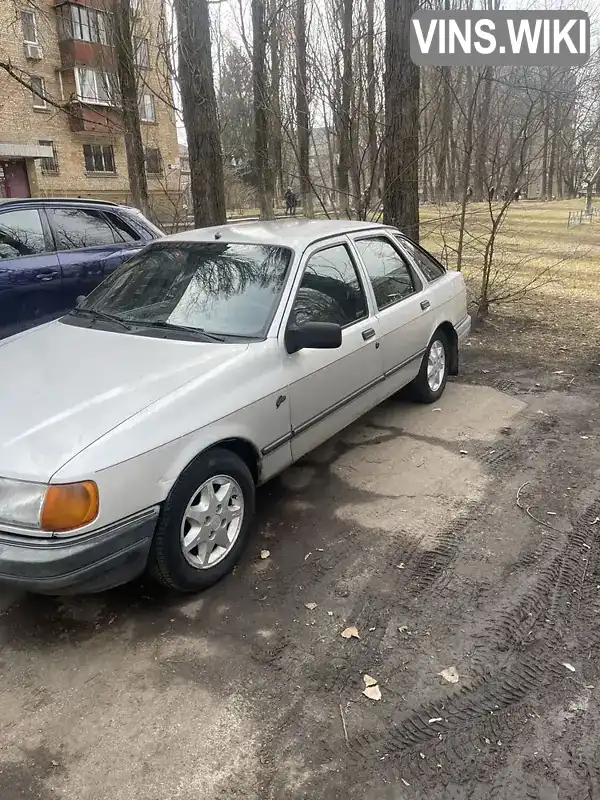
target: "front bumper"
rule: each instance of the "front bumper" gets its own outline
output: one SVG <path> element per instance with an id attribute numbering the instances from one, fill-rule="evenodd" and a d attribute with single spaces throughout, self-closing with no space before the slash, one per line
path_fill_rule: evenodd
<path id="1" fill-rule="evenodd" d="M 455 327 L 459 345 L 463 343 L 469 336 L 471 332 L 472 321 L 471 317 L 468 313 L 464 319 L 459 322 Z"/>
<path id="2" fill-rule="evenodd" d="M 75 594 L 99 592 L 126 583 L 141 574 L 145 569 L 159 511 L 157 506 L 89 534 L 64 538 L 45 539 L 11 534 L 0 531 L 0 584 L 40 594 Z"/>

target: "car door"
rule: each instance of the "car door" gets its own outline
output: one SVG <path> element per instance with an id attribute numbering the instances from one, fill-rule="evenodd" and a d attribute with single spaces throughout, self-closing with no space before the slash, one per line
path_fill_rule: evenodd
<path id="1" fill-rule="evenodd" d="M 314 246 L 303 257 L 301 273 L 288 314 L 280 333 L 283 362 L 289 396 L 292 437 L 292 456 L 295 461 L 357 418 L 378 402 L 379 396 L 378 388 L 382 380 L 382 363 L 379 346 L 379 325 L 346 238 Z M 285 349 L 284 338 L 286 326 L 299 326 L 308 321 L 332 322 L 342 325 L 342 343 L 340 348 L 328 350 L 305 349 L 289 355 Z"/>
<path id="2" fill-rule="evenodd" d="M 25 208 L 0 209 L 0 337 L 8 336 L 59 315 L 61 292 L 61 269 L 48 227 L 44 212 L 29 206 Z"/>
<path id="3" fill-rule="evenodd" d="M 93 208 L 62 206 L 47 208 L 48 217 L 56 245 L 63 278 L 63 306 L 65 310 L 75 307 L 77 296 L 89 294 L 105 277 L 105 268 L 104 261 L 113 254 L 124 249 L 127 245 L 102 211 Z"/>
<path id="4" fill-rule="evenodd" d="M 364 236 L 354 235 L 352 240 L 372 286 L 377 309 L 376 316 L 380 326 L 381 345 L 386 395 L 393 393 L 416 377 L 432 331 L 431 302 L 420 278 L 402 254 L 397 243 L 385 233 Z"/>

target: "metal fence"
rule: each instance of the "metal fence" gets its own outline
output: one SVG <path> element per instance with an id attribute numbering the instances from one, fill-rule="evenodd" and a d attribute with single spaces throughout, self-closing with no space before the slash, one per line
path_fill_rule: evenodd
<path id="1" fill-rule="evenodd" d="M 579 211 L 570 211 L 568 218 L 567 227 L 583 224 L 585 222 L 592 222 L 595 217 L 600 217 L 600 206 L 593 206 L 590 208 L 585 208 Z"/>

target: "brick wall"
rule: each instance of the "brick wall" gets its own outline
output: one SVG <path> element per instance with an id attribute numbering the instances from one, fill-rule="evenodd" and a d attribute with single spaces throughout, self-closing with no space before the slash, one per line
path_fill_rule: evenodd
<path id="1" fill-rule="evenodd" d="M 34 108 L 32 93 L 0 68 L 0 143 L 36 144 L 40 141 L 53 141 L 57 156 L 58 172 L 52 175 L 43 170 L 40 160 L 27 162 L 31 192 L 44 196 L 78 196 L 127 201 L 130 197 L 123 133 L 119 121 L 116 126 L 101 126 L 96 132 L 71 130 L 70 114 L 49 104 L 45 110 Z M 0 30 L 7 31 L 0 46 L 0 60 L 8 60 L 26 81 L 31 76 L 44 78 L 47 97 L 60 104 L 74 97 L 75 89 L 72 72 L 64 71 L 60 52 L 57 10 L 50 0 L 38 0 L 35 6 L 8 0 L 0 0 Z M 141 74 L 149 92 L 155 96 L 156 123 L 142 123 L 142 134 L 147 147 L 161 149 L 163 171 L 159 176 L 148 175 L 148 181 L 152 202 L 160 218 L 166 219 L 180 211 L 180 173 L 178 168 L 168 169 L 179 164 L 179 155 L 174 112 L 161 98 L 170 99 L 170 88 L 155 69 L 147 69 Z M 86 173 L 83 144 L 105 144 L 114 147 L 115 174 Z M 157 26 L 161 0 L 145 0 L 146 5 L 140 9 L 140 33 L 150 41 L 150 63 L 153 68 L 161 60 L 156 45 Z M 39 43 L 43 52 L 43 59 L 36 61 L 25 58 L 20 9 L 35 9 Z"/>

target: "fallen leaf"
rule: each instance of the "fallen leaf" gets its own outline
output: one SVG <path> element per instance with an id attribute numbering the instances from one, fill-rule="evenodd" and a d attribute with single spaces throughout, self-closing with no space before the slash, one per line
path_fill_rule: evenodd
<path id="1" fill-rule="evenodd" d="M 317 608 L 317 603 L 313 602 L 309 602 L 304 604 L 307 609 L 311 611 Z"/>
<path id="2" fill-rule="evenodd" d="M 572 672 L 575 672 L 576 670 L 574 666 L 568 662 L 562 662 L 562 665 L 567 669 Z"/>
<path id="3" fill-rule="evenodd" d="M 596 517 L 590 524 L 590 525 L 594 525 L 600 522 L 600 517 Z"/>
<path id="4" fill-rule="evenodd" d="M 459 451 L 461 455 L 467 455 L 468 453 L 469 452 L 465 450 L 461 450 Z"/>
<path id="5" fill-rule="evenodd" d="M 435 412 L 441 412 L 442 410 L 442 408 L 438 407 L 431 409 Z"/>
<path id="6" fill-rule="evenodd" d="M 332 611 L 328 611 L 327 613 L 329 616 L 333 616 L 333 612 Z"/>
<path id="7" fill-rule="evenodd" d="M 304 559 L 305 561 L 312 555 L 312 551 L 306 554 Z"/>
<path id="8" fill-rule="evenodd" d="M 264 560 L 270 557 L 270 551 L 265 549 L 266 550 L 261 550 L 260 554 L 260 558 Z"/>
<path id="9" fill-rule="evenodd" d="M 350 626 L 345 629 L 341 632 L 341 636 L 346 639 L 355 638 L 360 639 L 359 633 L 356 627 Z"/>
<path id="10" fill-rule="evenodd" d="M 424 753 L 420 752 L 419 754 L 421 759 L 425 760 L 424 759 L 426 758 Z"/>
<path id="11" fill-rule="evenodd" d="M 363 690 L 363 694 L 370 699 L 378 701 L 381 700 L 381 691 L 378 685 L 374 685 L 368 686 Z"/>
<path id="12" fill-rule="evenodd" d="M 557 370 L 556 372 L 555 370 L 553 374 L 559 375 L 564 373 L 564 370 Z"/>
<path id="13" fill-rule="evenodd" d="M 402 633 L 406 632 L 408 631 L 408 627 L 407 625 L 403 625 L 398 627 L 398 631 Z"/>
<path id="14" fill-rule="evenodd" d="M 485 739 L 484 737 L 484 741 L 487 745 L 491 744 L 491 743 L 490 739 L 486 737 Z"/>
<path id="15" fill-rule="evenodd" d="M 589 436 L 585 436 L 583 434 L 580 438 L 584 440 L 588 440 L 589 438 Z"/>
<path id="16" fill-rule="evenodd" d="M 429 724 L 431 724 L 443 721 L 443 718 L 437 717 L 439 718 L 433 718 L 429 719 Z"/>
<path id="17" fill-rule="evenodd" d="M 363 674 L 363 680 L 364 682 L 366 687 L 377 685 L 378 681 L 371 676 L 367 674 Z"/>
<path id="18" fill-rule="evenodd" d="M 557 512 L 547 512 L 546 511 L 547 515 L 556 516 L 557 514 Z"/>
<path id="19" fill-rule="evenodd" d="M 372 632 L 376 630 L 376 627 L 370 627 L 369 630 L 369 632 Z"/>
<path id="20" fill-rule="evenodd" d="M 402 783 L 406 786 L 408 787 L 410 786 L 409 782 L 408 782 L 403 778 L 401 778 Z"/>
<path id="21" fill-rule="evenodd" d="M 405 569 L 405 565 L 402 561 L 400 564 L 396 565 L 396 568 L 401 569 Z M 592 524 L 594 524 L 593 522 Z"/>
<path id="22" fill-rule="evenodd" d="M 453 684 L 458 683 L 459 679 L 459 675 L 457 671 L 456 667 L 452 666 L 445 669 L 438 673 L 443 679 L 445 682 Z"/>

